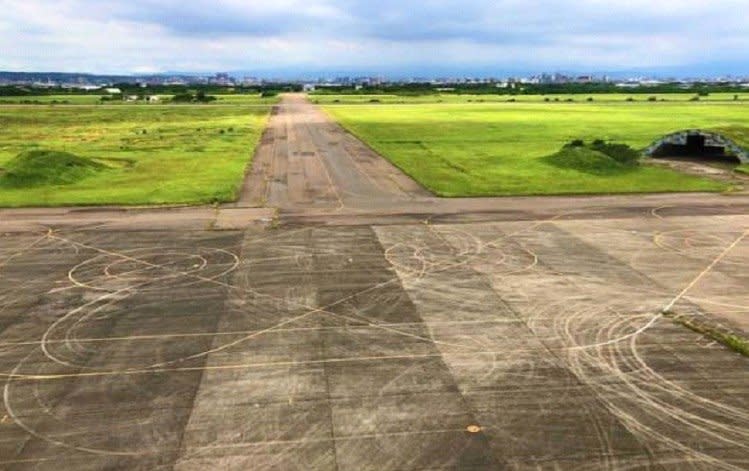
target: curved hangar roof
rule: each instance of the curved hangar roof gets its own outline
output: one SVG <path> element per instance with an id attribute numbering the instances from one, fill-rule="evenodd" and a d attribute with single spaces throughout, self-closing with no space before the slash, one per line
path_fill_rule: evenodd
<path id="1" fill-rule="evenodd" d="M 749 163 L 749 152 L 728 137 L 717 133 L 695 129 L 675 132 L 667 135 L 653 142 L 643 153 L 647 156 L 653 156 L 657 150 L 665 145 L 686 146 L 690 136 L 700 136 L 704 138 L 704 145 L 707 147 L 723 147 L 727 153 L 734 155 L 743 163 Z"/>

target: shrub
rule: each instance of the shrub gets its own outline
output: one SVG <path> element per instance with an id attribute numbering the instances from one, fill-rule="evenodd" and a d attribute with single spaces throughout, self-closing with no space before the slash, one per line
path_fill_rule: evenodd
<path id="1" fill-rule="evenodd" d="M 650 96 L 648 99 L 649 102 L 655 102 L 657 101 L 657 97 L 655 96 Z"/>
<path id="2" fill-rule="evenodd" d="M 207 96 L 203 90 L 198 91 L 196 95 L 189 93 L 180 93 L 173 96 L 172 102 L 177 103 L 204 103 L 211 102 L 216 100 L 215 96 Z"/>
<path id="3" fill-rule="evenodd" d="M 634 165 L 639 161 L 640 155 L 636 150 L 625 144 L 613 143 L 607 143 L 599 139 L 593 142 L 591 148 L 608 156 L 620 163 L 627 165 Z"/>
<path id="4" fill-rule="evenodd" d="M 574 139 L 564 146 L 567 147 L 583 147 L 585 144 L 583 140 L 581 139 Z"/>
<path id="5" fill-rule="evenodd" d="M 594 98 L 592 97 L 588 97 L 587 100 L 589 102 L 593 102 L 594 100 Z"/>
<path id="6" fill-rule="evenodd" d="M 181 93 L 174 95 L 172 99 L 172 102 L 179 103 L 187 103 L 192 102 L 194 98 L 192 94 L 190 93 Z"/>

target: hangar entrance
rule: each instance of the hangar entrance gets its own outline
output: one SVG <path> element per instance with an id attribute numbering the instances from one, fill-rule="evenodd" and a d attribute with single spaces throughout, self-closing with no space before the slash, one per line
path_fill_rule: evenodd
<path id="1" fill-rule="evenodd" d="M 718 163 L 738 165 L 743 161 L 746 156 L 744 151 L 726 138 L 715 134 L 698 131 L 685 131 L 667 136 L 655 143 L 646 151 L 646 155 L 657 158 L 675 158 L 708 163 Z"/>

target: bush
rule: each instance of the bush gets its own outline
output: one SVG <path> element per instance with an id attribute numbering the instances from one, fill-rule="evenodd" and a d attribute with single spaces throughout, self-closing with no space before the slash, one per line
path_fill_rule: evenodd
<path id="1" fill-rule="evenodd" d="M 198 91 L 196 95 L 189 93 L 180 93 L 173 96 L 172 101 L 174 103 L 206 103 L 211 102 L 216 100 L 216 96 L 209 96 L 204 93 L 206 92 L 202 91 Z"/>
<path id="2" fill-rule="evenodd" d="M 581 139 L 574 139 L 564 146 L 567 147 L 583 147 L 585 144 L 583 140 Z"/>
<path id="3" fill-rule="evenodd" d="M 634 165 L 639 161 L 640 155 L 636 150 L 625 144 L 610 143 L 600 140 L 595 140 L 591 146 L 591 148 L 608 156 L 620 163 L 627 165 Z"/>
<path id="4" fill-rule="evenodd" d="M 696 102 L 700 101 L 700 96 L 695 96 L 689 99 L 690 102 Z"/>
<path id="5" fill-rule="evenodd" d="M 594 100 L 594 98 L 592 97 L 588 97 L 587 100 L 589 102 L 593 102 Z"/>
<path id="6" fill-rule="evenodd" d="M 648 98 L 648 102 L 655 102 L 657 101 L 657 97 L 655 96 L 651 96 L 649 97 Z"/>
<path id="7" fill-rule="evenodd" d="M 172 102 L 179 103 L 189 103 L 193 101 L 194 97 L 191 93 L 180 93 L 175 95 L 174 95 L 172 99 Z"/>
<path id="8" fill-rule="evenodd" d="M 629 97 L 625 100 L 628 102 L 633 102 L 636 100 L 632 97 Z"/>

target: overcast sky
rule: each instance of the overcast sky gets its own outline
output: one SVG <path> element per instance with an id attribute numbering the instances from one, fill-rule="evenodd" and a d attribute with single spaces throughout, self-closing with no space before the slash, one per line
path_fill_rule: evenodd
<path id="1" fill-rule="evenodd" d="M 241 71 L 295 74 L 348 71 L 376 74 L 412 74 L 419 69 L 427 73 L 507 73 L 515 71 L 609 71 L 638 69 L 687 71 L 695 74 L 736 72 L 749 75 L 749 0 L 245 0 L 131 0 L 127 1 L 87 0 L 0 0 L 0 70 L 116 73 Z"/>

